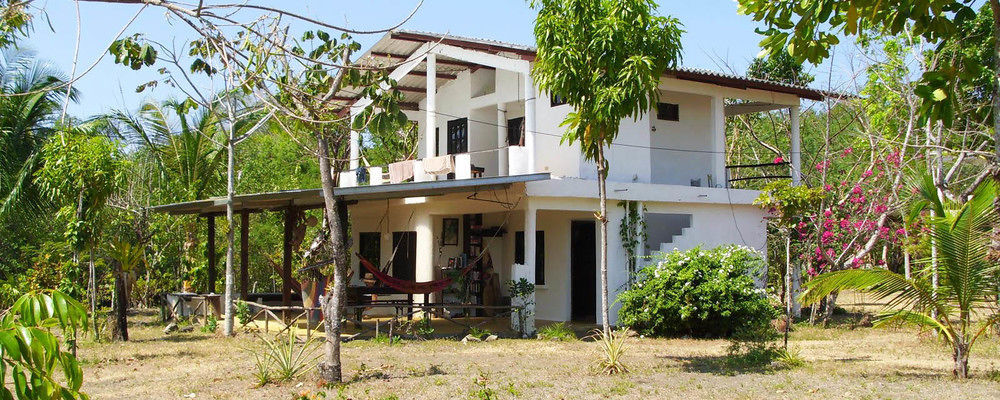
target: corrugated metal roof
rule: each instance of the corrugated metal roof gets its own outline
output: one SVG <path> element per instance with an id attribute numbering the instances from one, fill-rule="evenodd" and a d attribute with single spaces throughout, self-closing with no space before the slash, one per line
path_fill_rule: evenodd
<path id="1" fill-rule="evenodd" d="M 336 188 L 334 194 L 348 201 L 376 200 L 413 197 L 436 196 L 452 193 L 463 193 L 501 189 L 517 183 L 546 180 L 551 179 L 551 173 L 537 173 L 533 174 L 453 180 L 447 180 Z M 239 195 L 234 196 L 234 211 L 255 211 L 280 209 L 292 206 L 303 208 L 321 208 L 324 203 L 322 190 L 317 188 Z M 192 214 L 205 215 L 225 212 L 226 197 L 220 197 L 149 207 L 147 211 L 177 215 Z"/>
<path id="2" fill-rule="evenodd" d="M 396 30 L 388 33 L 359 58 L 357 62 L 369 65 L 390 65 L 387 58 L 376 55 L 385 53 L 401 56 L 410 56 L 424 42 L 438 41 L 445 43 L 517 58 L 533 59 L 536 52 L 536 47 L 494 40 L 412 30 Z M 697 68 L 680 67 L 667 72 L 666 75 L 680 79 L 743 89 L 753 89 L 791 94 L 811 100 L 821 100 L 827 97 L 851 97 L 846 95 L 819 90 L 803 86 Z M 438 74 L 456 73 L 469 68 L 469 66 L 448 66 L 448 61 L 458 61 L 439 56 Z M 425 77 L 409 76 L 400 81 L 400 85 L 415 89 L 426 88 Z M 417 102 L 423 98 L 419 93 L 407 96 L 408 101 Z M 342 91 L 344 97 L 358 97 L 351 93 L 351 87 Z M 426 72 L 423 63 L 413 71 Z M 391 60 L 397 63 L 405 60 L 397 58 Z M 439 85 L 446 79 L 438 79 Z"/>

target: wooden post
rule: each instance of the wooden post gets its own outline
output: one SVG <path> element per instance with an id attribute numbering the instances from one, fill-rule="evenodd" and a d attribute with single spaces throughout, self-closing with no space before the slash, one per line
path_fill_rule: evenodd
<path id="1" fill-rule="evenodd" d="M 210 215 L 205 218 L 207 218 L 207 252 L 208 264 L 206 288 L 206 293 L 214 293 L 216 278 L 216 264 L 217 260 L 216 253 L 216 245 L 215 241 L 216 233 L 215 215 Z"/>
<path id="2" fill-rule="evenodd" d="M 292 276 L 291 272 L 292 266 L 292 243 L 294 231 L 296 209 L 290 207 L 285 210 L 283 248 L 282 277 L 282 305 L 288 308 L 291 304 L 291 295 L 292 287 L 291 282 Z"/>
<path id="3" fill-rule="evenodd" d="M 241 224 L 240 241 L 241 245 L 240 252 L 240 287 L 241 299 L 246 302 L 249 298 L 248 285 L 249 278 L 248 274 L 249 254 L 249 212 L 245 211 L 241 214 Z"/>

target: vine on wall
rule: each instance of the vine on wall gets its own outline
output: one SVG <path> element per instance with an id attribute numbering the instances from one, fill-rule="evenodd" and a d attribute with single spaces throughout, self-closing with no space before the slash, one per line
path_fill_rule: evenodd
<path id="1" fill-rule="evenodd" d="M 620 201 L 617 205 L 625 210 L 625 215 L 620 226 L 620 234 L 623 247 L 626 253 L 628 278 L 627 287 L 632 288 L 637 279 L 638 269 L 638 256 L 637 251 L 641 243 L 646 243 L 647 239 L 647 233 L 645 221 L 642 216 L 646 209 L 636 201 Z"/>

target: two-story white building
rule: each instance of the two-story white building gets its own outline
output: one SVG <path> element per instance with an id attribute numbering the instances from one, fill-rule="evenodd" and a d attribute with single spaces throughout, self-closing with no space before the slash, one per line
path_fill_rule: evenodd
<path id="1" fill-rule="evenodd" d="M 536 283 L 536 317 L 540 320 L 601 322 L 597 228 L 594 213 L 598 206 L 596 166 L 582 157 L 577 145 L 561 144 L 562 122 L 571 108 L 536 88 L 529 73 L 536 52 L 530 47 L 492 41 L 410 31 L 397 31 L 386 35 L 359 59 L 359 63 L 398 65 L 391 74 L 407 97 L 408 116 L 419 125 L 419 149 L 409 166 L 395 165 L 395 177 L 388 177 L 389 166 L 362 166 L 360 133 L 352 139 L 351 168 L 369 168 L 369 183 L 359 185 L 354 171 L 339 176 L 345 194 L 352 190 L 371 193 L 371 199 L 360 198 L 350 207 L 354 250 L 391 264 L 394 275 L 418 281 L 438 280 L 453 259 L 476 259 L 481 252 L 488 252 L 491 265 L 503 282 L 522 276 Z M 649 238 L 637 252 L 735 244 L 766 250 L 765 214 L 752 203 L 758 192 L 727 188 L 725 117 L 739 114 L 787 108 L 792 110 L 791 168 L 799 171 L 797 114 L 801 99 L 821 100 L 823 93 L 808 88 L 696 70 L 679 69 L 662 76 L 660 104 L 638 120 L 622 120 L 618 138 L 609 149 L 609 285 L 613 298 L 627 283 L 626 256 L 618 230 L 625 212 L 617 203 L 623 200 L 640 202 Z M 365 99 L 352 100 L 349 87 L 342 92 L 355 111 L 369 104 Z M 411 174 L 412 183 L 394 183 Z M 726 99 L 742 100 L 729 106 Z"/>
<path id="2" fill-rule="evenodd" d="M 362 155 L 364 133 L 352 133 L 350 171 L 340 174 L 336 194 L 350 202 L 352 249 L 399 280 L 426 282 L 445 278 L 448 269 L 472 265 L 470 292 L 458 296 L 440 292 L 413 297 L 416 302 L 471 302 L 485 305 L 501 303 L 507 281 L 523 277 L 536 284 L 535 317 L 540 320 L 600 323 L 599 242 L 595 212 L 598 200 L 595 165 L 582 157 L 577 145 L 561 144 L 562 122 L 571 108 L 533 84 L 530 72 L 536 51 L 530 47 L 493 41 L 411 31 L 395 31 L 387 34 L 358 59 L 359 63 L 396 66 L 391 74 L 407 97 L 407 116 L 419 126 L 419 145 L 414 158 L 390 165 L 368 166 Z M 726 116 L 791 108 L 790 173 L 795 182 L 799 175 L 798 109 L 802 100 L 821 100 L 825 93 L 807 88 L 698 70 L 676 69 L 661 77 L 659 104 L 637 120 L 622 120 L 618 137 L 606 153 L 609 160 L 609 285 L 612 301 L 628 282 L 627 257 L 619 231 L 625 212 L 619 201 L 638 202 L 649 238 L 634 249 L 638 254 L 736 243 L 765 251 L 766 229 L 763 211 L 752 204 L 758 192 L 730 188 L 726 162 Z M 235 210 L 242 214 L 241 237 L 248 237 L 248 213 L 264 210 L 284 210 L 286 218 L 282 301 L 288 306 L 292 298 L 292 241 L 301 210 L 321 208 L 322 196 L 319 188 L 236 196 Z M 210 233 L 226 202 L 222 197 L 153 208 L 157 211 L 207 216 Z M 356 113 L 370 103 L 350 87 L 338 93 L 340 103 Z M 240 292 L 248 298 L 246 241 L 242 239 Z M 367 271 L 355 262 L 352 285 L 360 287 Z M 209 259 L 211 282 L 216 261 Z"/>

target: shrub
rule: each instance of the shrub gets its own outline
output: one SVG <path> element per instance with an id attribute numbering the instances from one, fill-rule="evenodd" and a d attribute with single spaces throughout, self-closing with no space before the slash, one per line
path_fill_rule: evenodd
<path id="1" fill-rule="evenodd" d="M 572 341 L 577 339 L 576 334 L 569 325 L 564 322 L 560 322 L 547 325 L 539 329 L 537 335 L 538 339 L 557 341 Z"/>
<path id="2" fill-rule="evenodd" d="M 756 288 L 752 276 L 767 267 L 760 254 L 753 250 L 742 246 L 726 246 L 708 250 L 697 248 L 688 251 L 659 254 L 652 264 L 641 271 L 638 282 L 630 289 L 622 293 L 618 299 L 622 305 L 618 315 L 620 323 L 646 336 L 670 336 L 689 335 L 699 337 L 729 337 L 736 331 L 754 330 L 767 326 L 778 314 L 778 310 L 769 303 L 763 290 Z"/>
<path id="3" fill-rule="evenodd" d="M 603 373 L 611 375 L 627 373 L 628 369 L 622 361 L 628 347 L 626 342 L 630 333 L 625 329 L 620 329 L 608 332 L 598 329 L 594 329 L 592 336 L 601 344 L 602 356 L 599 365 Z"/>

